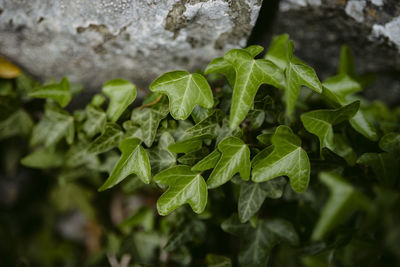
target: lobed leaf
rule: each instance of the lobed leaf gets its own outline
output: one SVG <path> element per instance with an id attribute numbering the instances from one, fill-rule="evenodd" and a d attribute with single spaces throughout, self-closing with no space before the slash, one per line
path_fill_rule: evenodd
<path id="1" fill-rule="evenodd" d="M 54 100 L 59 103 L 61 107 L 63 107 L 67 106 L 71 99 L 72 98 L 70 89 L 70 85 L 67 78 L 63 78 L 60 82 L 60 83 L 44 85 L 35 89 L 30 93 L 29 94 L 30 97 L 43 98 L 49 98 Z"/>

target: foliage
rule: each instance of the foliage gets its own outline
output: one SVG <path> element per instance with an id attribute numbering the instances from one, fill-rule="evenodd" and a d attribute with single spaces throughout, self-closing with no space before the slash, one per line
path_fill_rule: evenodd
<path id="1" fill-rule="evenodd" d="M 315 70 L 295 56 L 293 44 L 287 35 L 276 36 L 263 59 L 259 54 L 264 50 L 259 46 L 230 50 L 222 57 L 213 60 L 203 72 L 174 71 L 163 74 L 150 85 L 150 93 L 143 99 L 136 99 L 137 87 L 121 78 L 104 83 L 102 94 L 95 94 L 89 104 L 79 109 L 83 102 L 78 100 L 78 87 L 64 78 L 59 83 L 50 81 L 40 86 L 24 74 L 16 78 L 0 80 L 0 147 L 1 155 L 0 188 L 3 198 L 0 202 L 0 240 L 10 240 L 0 243 L 0 262 L 6 266 L 108 266 L 209 266 L 397 266 L 400 262 L 400 214 L 395 210 L 400 204 L 400 109 L 386 107 L 383 103 L 366 101 L 360 94 L 368 79 L 355 73 L 352 55 L 348 47 L 343 47 L 338 74 L 320 82 Z"/>

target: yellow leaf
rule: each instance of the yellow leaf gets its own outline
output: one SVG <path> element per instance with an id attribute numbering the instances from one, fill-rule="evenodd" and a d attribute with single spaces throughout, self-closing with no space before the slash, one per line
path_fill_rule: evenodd
<path id="1" fill-rule="evenodd" d="M 19 68 L 4 58 L 0 56 L 0 78 L 10 79 L 18 77 L 21 73 L 21 72 L 20 68 Z"/>

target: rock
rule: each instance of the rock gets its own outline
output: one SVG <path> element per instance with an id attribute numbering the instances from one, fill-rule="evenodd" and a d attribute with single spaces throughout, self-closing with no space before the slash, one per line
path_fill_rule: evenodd
<path id="1" fill-rule="evenodd" d="M 357 71 L 361 73 L 377 73 L 378 77 L 374 85 L 366 89 L 366 95 L 372 99 L 380 99 L 390 104 L 394 104 L 400 102 L 400 5 L 398 0 L 281 0 L 278 17 L 274 29 L 274 34 L 288 33 L 295 42 L 296 54 L 316 68 L 317 72 L 322 79 L 335 73 L 340 53 L 340 48 L 344 43 L 350 46 L 355 56 Z"/>
<path id="2" fill-rule="evenodd" d="M 119 77 L 127 79 L 141 86 L 145 86 L 163 72 L 179 69 L 194 70 L 205 67 L 212 58 L 220 56 L 229 49 L 244 46 L 258 15 L 262 0 L 239 0 L 235 1 L 221 0 L 96 0 L 0 0 L 0 53 L 24 68 L 28 72 L 41 79 L 69 77 L 71 81 L 80 82 L 91 88 L 96 88 L 109 79 Z"/>

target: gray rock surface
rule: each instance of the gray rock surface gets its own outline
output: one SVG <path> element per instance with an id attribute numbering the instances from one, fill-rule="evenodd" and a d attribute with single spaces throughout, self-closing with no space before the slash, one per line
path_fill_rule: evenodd
<path id="1" fill-rule="evenodd" d="M 357 70 L 362 73 L 378 73 L 378 78 L 374 85 L 366 89 L 366 95 L 372 99 L 381 99 L 389 103 L 398 103 L 400 98 L 400 0 L 281 0 L 278 17 L 274 29 L 274 34 L 288 33 L 295 42 L 296 52 L 300 57 L 314 66 L 322 79 L 335 73 L 340 52 L 341 45 L 346 44 L 350 46 L 354 52 Z"/>
<path id="2" fill-rule="evenodd" d="M 91 88 L 96 88 L 109 79 L 119 77 L 128 79 L 141 86 L 145 86 L 163 72 L 179 69 L 194 70 L 204 67 L 212 58 L 223 55 L 229 49 L 246 45 L 246 41 L 257 18 L 262 0 L 56 0 L 0 0 L 0 53 L 24 68 L 30 73 L 43 79 L 67 76 L 73 81 L 80 82 Z"/>

